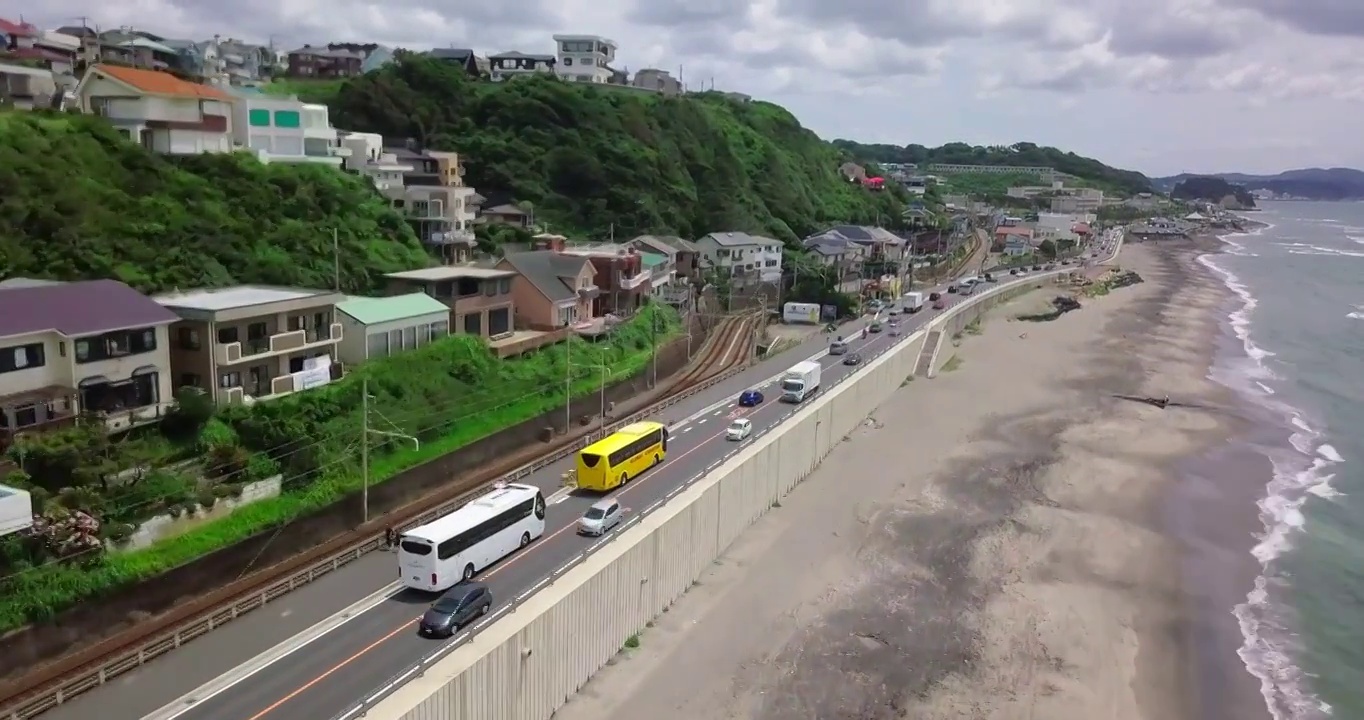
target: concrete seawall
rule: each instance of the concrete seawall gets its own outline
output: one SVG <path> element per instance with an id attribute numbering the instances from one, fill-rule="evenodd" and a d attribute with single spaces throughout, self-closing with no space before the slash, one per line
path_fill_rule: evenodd
<path id="1" fill-rule="evenodd" d="M 1049 277 L 1015 287 L 995 288 L 956 307 L 872 362 L 853 378 L 812 399 L 788 419 L 647 516 L 465 644 L 435 662 L 364 714 L 366 718 L 388 720 L 547 720 L 620 650 L 623 644 L 676 601 L 740 534 L 806 478 L 832 449 L 914 373 L 928 329 L 941 329 L 948 335 L 959 331 L 991 306 L 1051 281 Z"/>

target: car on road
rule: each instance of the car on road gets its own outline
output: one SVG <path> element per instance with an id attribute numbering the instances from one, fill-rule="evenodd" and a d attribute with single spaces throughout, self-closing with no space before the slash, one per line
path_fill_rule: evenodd
<path id="1" fill-rule="evenodd" d="M 941 294 L 938 292 L 931 292 L 928 299 L 931 301 L 937 301 L 941 299 Z"/>
<path id="2" fill-rule="evenodd" d="M 493 597 L 489 588 L 481 582 L 463 582 L 446 591 L 423 615 L 419 621 L 419 634 L 428 637 L 449 637 L 472 621 L 487 614 L 493 603 Z"/>
<path id="3" fill-rule="evenodd" d="M 870 333 L 879 333 L 883 330 L 882 324 L 878 321 L 873 321 L 868 328 Z"/>
<path id="4" fill-rule="evenodd" d="M 1031 267 L 1031 270 L 1035 272 L 1043 270 L 1041 265 L 1036 265 L 1036 264 Z"/>
<path id="5" fill-rule="evenodd" d="M 593 504 L 578 521 L 578 534 L 593 536 L 602 536 L 622 522 L 624 511 L 618 501 L 612 498 L 605 498 Z"/>
<path id="6" fill-rule="evenodd" d="M 893 337 L 899 337 L 902 333 L 901 329 L 897 326 L 892 326 L 888 334 Z"/>
<path id="7" fill-rule="evenodd" d="M 843 364 L 849 366 L 854 366 L 862 363 L 862 356 L 858 353 L 851 353 L 844 357 Z"/>
<path id="8" fill-rule="evenodd" d="M 726 430 L 726 436 L 727 440 L 740 441 L 750 436 L 752 432 L 752 425 L 751 421 L 745 418 L 739 418 L 732 421 Z M 852 357 L 855 355 L 849 355 L 846 357 Z"/>
<path id="9" fill-rule="evenodd" d="M 957 285 L 953 284 L 946 287 L 946 292 L 949 294 L 955 294 L 959 292 L 959 289 Z"/>
<path id="10" fill-rule="evenodd" d="M 742 392 L 738 400 L 739 407 L 754 407 L 763 403 L 765 398 L 762 392 L 756 389 L 749 389 Z"/>
<path id="11" fill-rule="evenodd" d="M 946 308 L 946 304 L 944 300 L 940 299 L 933 303 L 932 309 L 937 310 L 942 310 Z"/>
<path id="12" fill-rule="evenodd" d="M 1017 268 L 1013 268 L 1009 270 L 1010 274 L 1011 275 L 1015 276 L 1019 275 L 1019 269 Z"/>

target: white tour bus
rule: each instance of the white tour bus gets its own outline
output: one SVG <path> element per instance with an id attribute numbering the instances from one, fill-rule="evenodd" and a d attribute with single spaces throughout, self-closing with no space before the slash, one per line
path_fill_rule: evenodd
<path id="1" fill-rule="evenodd" d="M 402 582 L 409 588 L 433 592 L 445 590 L 465 580 L 543 535 L 545 524 L 546 500 L 536 487 L 519 484 L 505 484 L 431 523 L 407 531 L 400 538 L 398 555 Z"/>

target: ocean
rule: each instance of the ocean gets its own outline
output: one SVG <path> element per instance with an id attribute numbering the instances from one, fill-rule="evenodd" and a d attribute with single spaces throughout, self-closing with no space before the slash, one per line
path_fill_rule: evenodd
<path id="1" fill-rule="evenodd" d="M 1224 236 L 1225 251 L 1200 258 L 1237 296 L 1226 323 L 1236 339 L 1217 360 L 1212 376 L 1260 407 L 1283 441 L 1256 443 L 1255 450 L 1267 457 L 1273 472 L 1258 495 L 1259 529 L 1251 552 L 1260 569 L 1253 588 L 1233 611 L 1242 638 L 1238 655 L 1257 682 L 1271 715 L 1277 720 L 1364 719 L 1364 203 L 1272 202 L 1247 217 L 1269 225 L 1254 232 Z"/>

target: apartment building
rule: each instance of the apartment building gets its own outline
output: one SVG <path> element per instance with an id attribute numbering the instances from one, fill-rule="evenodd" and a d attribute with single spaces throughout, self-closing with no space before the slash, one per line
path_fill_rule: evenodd
<path id="1" fill-rule="evenodd" d="M 492 339 L 498 338 L 512 332 L 518 311 L 514 286 L 517 273 L 513 269 L 463 265 L 459 266 L 443 266 L 386 274 L 388 295 L 403 295 L 416 292 L 424 293 L 443 304 L 448 310 L 450 331 Z"/>
<path id="2" fill-rule="evenodd" d="M 695 242 L 704 266 L 730 276 L 740 284 L 751 282 L 776 283 L 780 281 L 782 270 L 783 244 L 775 239 L 739 232 L 717 232 L 708 234 Z"/>
<path id="3" fill-rule="evenodd" d="M 552 37 L 556 45 L 556 61 L 554 70 L 561 78 L 569 81 L 607 84 L 611 82 L 615 72 L 609 65 L 615 61 L 618 46 L 613 40 L 594 35 L 557 34 Z"/>
<path id="4" fill-rule="evenodd" d="M 111 65 L 96 65 L 88 70 L 75 91 L 81 110 L 104 117 L 130 139 L 155 152 L 170 154 L 196 154 L 210 152 L 227 152 L 232 150 L 232 97 L 219 89 L 186 81 L 162 71 Z"/>
<path id="5" fill-rule="evenodd" d="M 316 79 L 342 79 L 362 75 L 365 58 L 363 53 L 356 50 L 306 45 L 287 53 L 287 76 L 293 78 Z"/>
<path id="6" fill-rule="evenodd" d="M 0 288 L 0 301 L 8 311 L 0 314 L 0 449 L 9 444 L 17 433 L 54 429 L 65 426 L 83 414 L 101 418 L 112 432 L 157 420 L 172 400 L 168 328 L 177 317 L 126 284 L 111 280 L 66 283 L 26 283 Z"/>
<path id="7" fill-rule="evenodd" d="M 410 169 L 402 172 L 401 185 L 390 185 L 382 190 L 395 208 L 405 215 L 417 234 L 426 244 L 439 248 L 448 262 L 458 262 L 469 258 L 476 243 L 473 228 L 477 206 L 475 189 L 464 184 L 463 177 L 466 171 L 458 153 L 426 150 L 409 147 L 394 147 L 384 149 L 384 156 L 392 156 L 397 163 Z"/>
<path id="8" fill-rule="evenodd" d="M 644 305 L 653 293 L 652 283 L 655 271 L 646 260 L 651 254 L 642 252 L 635 245 L 624 243 L 593 243 L 589 244 L 568 244 L 561 247 L 564 254 L 587 258 L 593 268 L 593 284 L 601 291 L 593 301 L 592 317 L 600 317 L 610 314 L 618 316 L 628 316 Z M 656 261 L 652 263 L 658 270 L 665 284 L 669 275 L 666 256 L 652 254 Z"/>
<path id="9" fill-rule="evenodd" d="M 196 290 L 159 295 L 152 299 L 179 317 L 171 328 L 171 366 L 175 376 L 175 387 L 198 387 L 221 405 L 271 399 L 330 382 L 340 375 L 340 367 L 335 363 L 344 332 L 336 317 L 335 306 L 346 298 L 341 293 L 331 291 L 248 285 L 225 288 Z"/>
<path id="10" fill-rule="evenodd" d="M 523 53 L 518 51 L 509 51 L 488 56 L 490 78 L 495 82 L 500 82 L 537 73 L 554 73 L 557 60 L 556 56 L 552 55 Z"/>
<path id="11" fill-rule="evenodd" d="M 232 93 L 232 137 L 236 146 L 251 149 L 263 163 L 278 162 L 290 163 L 307 162 L 339 167 L 352 151 L 341 144 L 338 130 L 330 124 L 328 106 L 301 102 L 295 98 L 270 97 L 253 90 L 237 90 Z"/>
<path id="12" fill-rule="evenodd" d="M 1087 213 L 1096 212 L 1104 203 L 1104 193 L 1100 190 L 1089 188 L 1078 188 L 1066 187 L 1063 181 L 1057 180 L 1048 185 L 1010 187 L 1007 192 L 1008 197 L 1031 200 L 1036 199 L 1050 199 L 1051 211 L 1055 213 Z"/>

